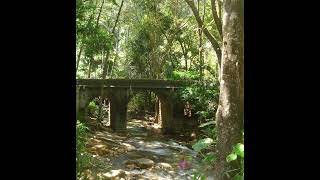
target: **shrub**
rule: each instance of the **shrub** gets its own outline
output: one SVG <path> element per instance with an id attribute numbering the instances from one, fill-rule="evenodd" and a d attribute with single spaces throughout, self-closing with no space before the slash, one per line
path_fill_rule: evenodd
<path id="1" fill-rule="evenodd" d="M 95 105 L 97 104 L 93 101 L 91 101 L 88 106 L 88 111 L 90 115 L 94 115 L 97 111 L 98 112 L 99 107 L 97 106 L 99 105 Z"/>
<path id="2" fill-rule="evenodd" d="M 235 174 L 232 179 L 237 180 L 243 180 L 244 178 L 244 146 L 243 142 L 241 143 L 237 143 L 237 144 L 233 146 L 233 150 L 231 154 L 230 154 L 226 157 L 226 161 L 229 162 L 238 160 L 240 163 L 240 169 L 238 169 L 230 170 L 226 172 L 227 176 L 231 176 L 229 174 L 229 172 L 233 171 L 234 172 L 235 170 Z M 242 140 L 244 137 L 244 133 L 242 130 Z"/>
<path id="3" fill-rule="evenodd" d="M 76 128 L 76 170 L 78 178 L 80 175 L 81 177 L 82 172 L 89 167 L 90 163 L 90 158 L 91 158 L 85 151 L 85 142 L 86 132 L 88 128 L 82 123 L 79 121 L 77 121 Z"/>

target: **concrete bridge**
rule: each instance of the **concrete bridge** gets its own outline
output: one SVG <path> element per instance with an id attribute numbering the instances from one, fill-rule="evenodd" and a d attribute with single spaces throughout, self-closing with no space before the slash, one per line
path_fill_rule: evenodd
<path id="1" fill-rule="evenodd" d="M 177 88 L 178 89 L 190 85 L 189 81 L 160 80 L 140 79 L 108 79 L 104 80 L 100 79 L 77 79 L 77 114 L 82 113 L 86 114 L 88 105 L 91 100 L 96 97 L 101 96 L 101 92 L 103 92 L 103 98 L 107 98 L 110 102 L 110 125 L 113 130 L 118 131 L 126 130 L 127 114 L 127 109 L 128 103 L 133 96 L 134 92 L 149 90 L 156 94 L 160 102 L 156 113 L 159 114 L 157 122 L 161 123 L 162 129 L 165 131 L 179 131 L 183 126 L 183 104 L 173 96 Z"/>

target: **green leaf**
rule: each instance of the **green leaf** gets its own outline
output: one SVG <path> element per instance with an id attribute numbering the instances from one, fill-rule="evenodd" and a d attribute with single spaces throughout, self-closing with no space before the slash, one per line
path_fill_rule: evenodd
<path id="1" fill-rule="evenodd" d="M 233 153 L 229 155 L 228 155 L 226 159 L 228 161 L 226 162 L 230 162 L 233 161 L 237 159 L 237 155 Z"/>
<path id="2" fill-rule="evenodd" d="M 114 5 L 119 6 L 116 1 L 117 0 L 111 0 L 111 1 Z"/>
<path id="3" fill-rule="evenodd" d="M 236 144 L 236 146 L 234 148 L 234 152 L 241 157 L 244 158 L 244 145 L 240 143 Z"/>
<path id="4" fill-rule="evenodd" d="M 213 143 L 213 139 L 211 138 L 204 138 L 206 139 L 202 139 L 200 140 L 192 146 L 193 149 L 198 152 L 206 148 Z"/>
<path id="5" fill-rule="evenodd" d="M 186 156 L 186 159 L 190 161 L 193 159 L 192 156 Z"/>
<path id="6" fill-rule="evenodd" d="M 199 176 L 199 173 L 198 172 L 194 172 L 193 175 L 192 180 L 197 180 Z"/>
<path id="7" fill-rule="evenodd" d="M 209 163 L 210 164 L 212 163 L 216 160 L 216 156 L 212 154 L 207 154 L 209 155 L 206 155 L 202 161 L 205 162 Z"/>
<path id="8" fill-rule="evenodd" d="M 213 124 L 215 124 L 215 121 L 208 121 L 210 122 L 203 123 L 199 125 L 200 128 Z"/>
<path id="9" fill-rule="evenodd" d="M 238 174 L 232 179 L 237 180 L 243 180 L 244 179 L 243 175 L 240 175 Z"/>
<path id="10" fill-rule="evenodd" d="M 203 174 L 201 177 L 201 180 L 206 180 L 206 178 Z"/>

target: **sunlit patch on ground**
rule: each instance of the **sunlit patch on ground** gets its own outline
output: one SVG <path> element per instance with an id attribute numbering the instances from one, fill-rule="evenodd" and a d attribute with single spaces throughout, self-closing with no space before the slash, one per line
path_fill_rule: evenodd
<path id="1" fill-rule="evenodd" d="M 164 179 L 192 179 L 193 171 L 201 169 L 200 159 L 196 158 L 196 152 L 183 145 L 176 140 L 149 132 L 151 128 L 144 121 L 133 119 L 128 122 L 127 132 L 122 134 L 113 133 L 110 131 L 97 132 L 89 136 L 87 144 L 87 151 L 95 157 L 93 158 L 98 158 L 110 168 L 104 169 L 95 170 L 95 178 L 93 179 Z M 181 168 L 181 160 L 187 156 L 192 157 L 192 160 L 188 161 L 188 167 Z"/>

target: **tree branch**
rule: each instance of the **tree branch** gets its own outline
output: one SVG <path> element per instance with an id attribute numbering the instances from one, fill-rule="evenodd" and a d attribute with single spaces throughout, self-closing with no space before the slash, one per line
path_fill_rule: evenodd
<path id="1" fill-rule="evenodd" d="M 211 7 L 212 15 L 214 20 L 220 36 L 221 38 L 222 40 L 223 38 L 222 29 L 222 25 L 221 20 L 218 16 L 216 9 L 216 0 L 211 0 Z"/>
<path id="2" fill-rule="evenodd" d="M 112 30 L 112 33 L 116 32 L 115 31 L 116 26 L 119 20 L 120 15 L 122 8 L 124 0 L 122 0 L 121 3 L 120 8 L 119 6 L 119 10 L 117 14 L 115 23 Z"/>
<path id="3" fill-rule="evenodd" d="M 101 16 L 102 10 L 104 4 L 104 0 L 103 0 L 101 4 L 99 12 L 96 23 L 96 28 L 99 24 L 100 16 Z"/>
<path id="4" fill-rule="evenodd" d="M 103 80 L 104 79 L 106 78 L 108 66 L 106 64 L 108 60 L 110 54 L 110 50 L 108 50 L 106 56 L 104 64 L 104 66 L 102 76 Z M 115 32 L 115 29 L 119 20 L 119 18 L 123 5 L 124 0 L 122 0 L 121 3 L 120 8 L 119 6 L 119 10 L 117 14 L 115 23 L 112 29 L 112 34 L 116 33 Z"/>
<path id="5" fill-rule="evenodd" d="M 203 32 L 206 36 L 212 45 L 216 53 L 217 54 L 219 67 L 221 67 L 221 60 L 222 54 L 221 49 L 217 41 L 208 30 L 205 26 L 204 28 L 203 26 L 203 23 L 199 15 L 199 13 L 195 6 L 194 2 L 190 0 L 185 0 L 187 4 L 188 4 L 192 11 L 194 15 L 199 26 L 203 28 Z"/>

